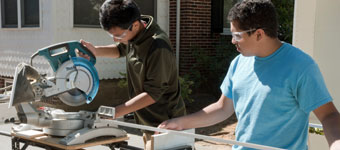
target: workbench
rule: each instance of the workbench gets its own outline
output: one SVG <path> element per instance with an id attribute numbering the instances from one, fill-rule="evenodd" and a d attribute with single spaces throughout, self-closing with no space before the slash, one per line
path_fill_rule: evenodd
<path id="1" fill-rule="evenodd" d="M 45 134 L 33 131 L 35 132 L 30 134 L 25 133 L 25 134 L 19 132 L 17 133 L 12 132 L 11 134 L 12 140 L 11 138 L 12 144 L 12 150 L 24 150 L 29 146 L 34 146 L 43 148 L 49 150 L 81 150 L 85 148 L 95 146 L 102 145 L 107 146 L 111 149 L 114 150 L 114 148 L 125 147 L 127 146 L 127 142 L 125 142 L 129 139 L 128 136 L 122 137 L 101 137 L 93 139 L 83 144 L 72 145 L 66 146 L 68 145 L 59 144 L 59 142 L 62 138 L 63 137 L 59 137 L 49 136 Z M 25 144 L 20 148 L 20 143 L 21 143 Z"/>

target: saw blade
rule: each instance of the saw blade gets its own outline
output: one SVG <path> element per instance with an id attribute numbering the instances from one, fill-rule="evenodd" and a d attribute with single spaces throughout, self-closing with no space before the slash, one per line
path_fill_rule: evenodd
<path id="1" fill-rule="evenodd" d="M 96 95 L 99 87 L 99 78 L 96 70 L 94 66 L 86 59 L 79 57 L 72 57 L 72 59 L 66 62 L 60 67 L 56 73 L 56 80 L 57 86 L 61 89 L 65 89 L 66 92 L 58 95 L 61 101 L 70 106 L 78 106 L 82 105 L 86 103 L 90 103 Z"/>
<path id="2" fill-rule="evenodd" d="M 61 101 L 67 105 L 72 106 L 78 106 L 82 105 L 86 103 L 86 94 L 80 90 L 78 89 L 73 89 L 67 92 L 65 92 L 59 95 L 58 96 Z"/>

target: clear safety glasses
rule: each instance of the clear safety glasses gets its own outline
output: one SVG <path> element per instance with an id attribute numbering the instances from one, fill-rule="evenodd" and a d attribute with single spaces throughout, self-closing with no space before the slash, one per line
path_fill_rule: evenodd
<path id="1" fill-rule="evenodd" d="M 247 30 L 239 32 L 231 32 L 232 36 L 233 39 L 238 42 L 242 39 L 242 35 L 245 33 L 251 32 L 256 30 L 258 29 L 249 29 L 251 30 Z"/>
<path id="2" fill-rule="evenodd" d="M 132 26 L 132 23 L 128 28 L 128 29 L 124 31 L 121 35 L 117 36 L 112 35 L 111 33 L 107 32 L 110 37 L 115 39 L 120 40 L 126 37 L 128 30 L 131 30 Z"/>

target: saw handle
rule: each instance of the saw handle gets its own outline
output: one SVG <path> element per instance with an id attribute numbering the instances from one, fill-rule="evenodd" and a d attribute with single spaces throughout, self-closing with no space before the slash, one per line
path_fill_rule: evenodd
<path id="1" fill-rule="evenodd" d="M 96 58 L 94 54 L 86 47 L 84 45 L 77 41 L 80 47 L 81 48 L 78 48 L 79 51 L 83 53 L 88 55 L 89 57 L 90 55 L 90 62 L 94 64 L 96 63 Z"/>
<path id="2" fill-rule="evenodd" d="M 84 46 L 78 41 L 68 41 L 66 42 L 58 43 L 38 50 L 38 52 L 40 56 L 44 56 L 49 62 L 54 72 L 58 69 L 60 65 L 69 60 L 73 57 L 77 57 L 76 52 L 77 49 L 81 52 L 89 56 L 90 58 L 89 62 L 90 61 L 94 66 L 96 62 L 96 58 L 94 55 L 89 49 Z"/>

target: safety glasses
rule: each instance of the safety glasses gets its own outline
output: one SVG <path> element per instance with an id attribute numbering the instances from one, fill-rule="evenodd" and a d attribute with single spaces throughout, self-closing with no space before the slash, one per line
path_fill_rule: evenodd
<path id="1" fill-rule="evenodd" d="M 248 33 L 256 30 L 258 29 L 249 29 L 251 30 L 247 30 L 239 32 L 231 32 L 232 36 L 233 39 L 238 42 L 242 39 L 242 35 L 245 33 Z"/>
<path id="2" fill-rule="evenodd" d="M 115 39 L 120 40 L 126 37 L 128 30 L 130 30 L 131 32 L 132 27 L 132 23 L 128 28 L 128 29 L 124 31 L 121 35 L 117 36 L 112 35 L 111 33 L 107 32 L 110 37 Z"/>

